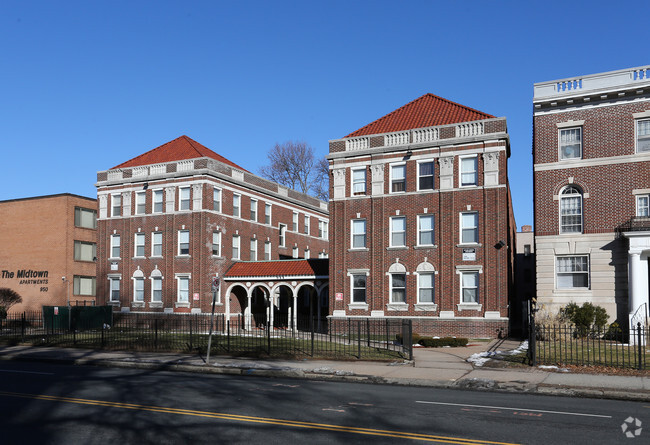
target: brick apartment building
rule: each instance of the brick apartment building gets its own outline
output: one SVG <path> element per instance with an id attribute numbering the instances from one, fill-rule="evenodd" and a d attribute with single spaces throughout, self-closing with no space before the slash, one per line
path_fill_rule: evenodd
<path id="1" fill-rule="evenodd" d="M 218 278 L 221 282 L 217 298 L 217 312 L 233 316 L 246 315 L 249 322 L 253 305 L 268 309 L 270 296 L 276 305 L 280 288 L 270 280 L 282 281 L 281 277 L 264 277 L 266 281 L 254 281 L 255 262 L 300 258 L 315 262 L 328 256 L 328 212 L 327 203 L 258 177 L 186 136 L 181 137 L 96 175 L 99 206 L 98 229 L 98 298 L 101 303 L 115 306 L 113 310 L 128 311 L 198 313 L 211 311 L 213 279 Z M 225 274 L 237 262 L 251 262 L 241 281 L 224 282 Z M 289 281 L 282 291 L 294 292 L 300 286 Z"/>
<path id="2" fill-rule="evenodd" d="M 505 118 L 498 118 L 430 94 L 426 94 L 343 138 L 330 141 L 329 163 L 333 176 L 330 191 L 331 248 L 330 257 L 330 309 L 334 317 L 392 317 L 413 319 L 413 330 L 419 334 L 494 337 L 508 332 L 508 306 L 513 274 L 514 220 L 507 175 L 507 162 L 510 150 Z"/>
<path id="3" fill-rule="evenodd" d="M 572 301 L 578 304 L 589 302 L 607 308 L 610 320 L 626 326 L 634 316 L 645 321 L 648 299 L 648 259 L 650 245 L 650 66 L 641 67 L 538 83 L 534 84 L 534 198 L 537 290 L 538 300 L 547 311 L 554 312 Z"/>
<path id="4" fill-rule="evenodd" d="M 96 231 L 97 203 L 95 199 L 69 194 L 53 195 L 0 201 L 0 240 L 3 247 L 0 253 L 0 287 L 13 289 L 23 298 L 22 303 L 11 307 L 10 312 L 41 310 L 42 306 L 91 305 L 95 303 L 96 281 Z"/>

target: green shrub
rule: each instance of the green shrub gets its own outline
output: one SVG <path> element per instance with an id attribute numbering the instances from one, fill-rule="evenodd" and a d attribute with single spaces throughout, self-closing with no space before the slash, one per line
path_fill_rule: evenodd
<path id="1" fill-rule="evenodd" d="M 582 336 L 586 336 L 590 329 L 594 327 L 601 329 L 607 324 L 608 316 L 605 309 L 599 306 L 595 306 L 591 303 L 587 302 L 580 306 L 573 302 L 560 309 L 560 318 L 569 321 L 575 325 L 577 335 Z"/>
<path id="2" fill-rule="evenodd" d="M 422 336 L 416 333 L 412 333 L 412 344 L 418 344 Z M 396 341 L 401 344 L 403 344 L 403 338 L 402 334 L 396 334 Z"/>
<path id="3" fill-rule="evenodd" d="M 419 340 L 419 344 L 425 347 L 443 347 L 447 346 L 452 347 L 465 347 L 468 343 L 468 338 L 461 338 L 449 337 L 437 338 L 425 337 Z"/>

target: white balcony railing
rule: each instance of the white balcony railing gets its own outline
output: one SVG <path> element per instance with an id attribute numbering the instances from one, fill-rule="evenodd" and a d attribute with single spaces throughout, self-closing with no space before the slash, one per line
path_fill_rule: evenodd
<path id="1" fill-rule="evenodd" d="M 398 133 L 391 133 L 384 136 L 384 146 L 392 146 L 405 145 L 409 143 L 409 132 L 400 132 Z"/>
<path id="2" fill-rule="evenodd" d="M 476 136 L 484 134 L 484 124 L 481 122 L 470 122 L 468 123 L 460 124 L 455 127 L 456 137 L 469 137 Z"/>
<path id="3" fill-rule="evenodd" d="M 346 151 L 364 150 L 369 148 L 369 137 L 357 137 L 359 138 L 354 138 L 346 140 Z"/>
<path id="4" fill-rule="evenodd" d="M 177 164 L 177 170 L 178 172 L 183 171 L 187 171 L 192 170 L 194 166 L 194 162 L 191 160 L 187 160 L 185 161 L 179 161 Z"/>
<path id="5" fill-rule="evenodd" d="M 112 180 L 119 180 L 123 179 L 123 171 L 121 170 L 114 170 L 108 172 L 107 177 L 109 181 Z"/>
<path id="6" fill-rule="evenodd" d="M 439 128 L 427 128 L 425 129 L 418 129 L 412 131 L 413 135 L 413 143 L 421 143 L 435 141 L 439 139 Z"/>
<path id="7" fill-rule="evenodd" d="M 132 177 L 146 177 L 148 174 L 148 167 L 136 167 L 132 169 Z"/>
<path id="8" fill-rule="evenodd" d="M 163 174 L 166 173 L 166 165 L 164 164 L 159 164 L 157 165 L 152 165 L 150 168 L 150 174 L 153 175 Z"/>

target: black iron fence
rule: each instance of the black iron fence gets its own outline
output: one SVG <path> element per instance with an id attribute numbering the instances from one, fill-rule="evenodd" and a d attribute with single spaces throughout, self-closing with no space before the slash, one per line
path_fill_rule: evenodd
<path id="1" fill-rule="evenodd" d="M 529 348 L 530 361 L 533 366 L 542 365 L 574 365 L 601 366 L 640 369 L 649 369 L 650 347 L 647 343 L 648 339 L 648 328 L 639 324 L 629 329 L 623 329 L 615 324 L 605 327 L 578 327 L 571 325 L 530 325 Z"/>
<path id="2" fill-rule="evenodd" d="M 15 314 L 9 314 L 8 318 L 0 321 L 0 342 L 7 344 L 22 344 L 100 349 L 157 351 L 207 351 L 209 334 L 212 330 L 211 354 L 266 356 L 296 356 L 369 359 L 400 358 L 412 359 L 412 320 L 356 318 L 352 319 L 301 318 L 294 328 L 291 321 L 284 323 L 256 323 L 254 314 L 248 318 L 241 315 L 226 319 L 224 314 L 216 314 L 211 322 L 210 314 L 165 314 L 109 312 L 110 320 L 93 317 L 78 317 L 73 321 L 74 314 L 62 310 L 56 313 L 49 311 Z"/>

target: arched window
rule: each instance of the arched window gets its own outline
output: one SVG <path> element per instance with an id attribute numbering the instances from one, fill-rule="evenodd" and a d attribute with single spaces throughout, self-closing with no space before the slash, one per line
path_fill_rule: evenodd
<path id="1" fill-rule="evenodd" d="M 567 186 L 560 192 L 560 233 L 581 233 L 583 230 L 583 211 L 582 206 L 583 196 L 581 190 L 575 186 Z"/>
<path id="2" fill-rule="evenodd" d="M 406 279 L 407 271 L 403 264 L 399 263 L 395 263 L 390 266 L 388 273 L 390 280 L 390 303 L 406 303 Z"/>

